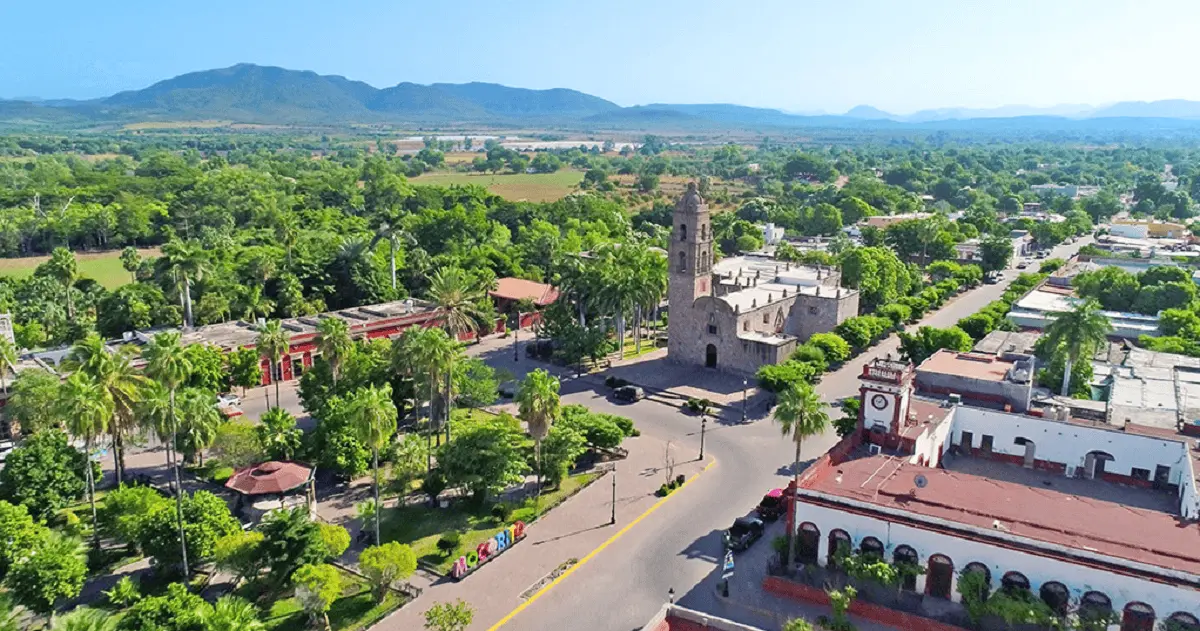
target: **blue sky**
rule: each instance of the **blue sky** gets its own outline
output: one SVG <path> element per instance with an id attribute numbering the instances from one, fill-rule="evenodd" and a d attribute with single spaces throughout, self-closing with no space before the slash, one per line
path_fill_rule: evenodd
<path id="1" fill-rule="evenodd" d="M 342 75 L 383 88 L 405 80 L 421 83 L 487 81 L 528 88 L 571 87 L 626 105 L 656 102 L 725 102 L 790 109 L 840 112 L 860 103 L 899 113 L 932 107 L 1080 103 L 1187 98 L 1200 100 L 1200 82 L 1191 80 L 1191 66 L 1200 53 L 1200 2 L 1184 0 L 803 0 L 746 2 L 623 0 L 605 2 L 543 1 L 257 0 L 185 2 L 151 0 L 4 0 L 0 6 L 5 35 L 0 60 L 0 97 L 90 98 L 141 87 L 186 72 L 249 62 Z"/>

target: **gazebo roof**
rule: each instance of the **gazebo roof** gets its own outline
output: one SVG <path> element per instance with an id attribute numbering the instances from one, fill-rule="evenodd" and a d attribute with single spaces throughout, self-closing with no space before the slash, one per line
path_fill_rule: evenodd
<path id="1" fill-rule="evenodd" d="M 294 462 L 269 461 L 240 470 L 230 477 L 225 487 L 248 496 L 286 493 L 309 482 L 313 469 Z"/>

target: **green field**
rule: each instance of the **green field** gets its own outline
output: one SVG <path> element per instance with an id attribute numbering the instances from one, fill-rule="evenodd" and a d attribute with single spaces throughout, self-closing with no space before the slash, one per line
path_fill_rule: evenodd
<path id="1" fill-rule="evenodd" d="M 90 254 L 86 253 L 77 253 L 78 266 L 81 277 L 93 279 L 110 290 L 131 282 L 131 275 L 123 268 L 120 258 L 120 251 Z M 47 256 L 0 259 L 0 276 L 23 278 L 30 276 L 39 265 L 47 260 Z M 143 257 L 159 255 L 158 249 L 140 249 L 140 253 Z"/>
<path id="2" fill-rule="evenodd" d="M 511 200 L 525 200 L 537 202 L 553 201 L 562 198 L 576 188 L 583 178 L 583 173 L 575 170 L 561 170 L 555 173 L 537 174 L 500 174 L 496 175 L 477 173 L 428 173 L 409 180 L 416 185 L 432 185 L 445 186 L 457 184 L 471 184 L 483 186 L 493 193 Z"/>

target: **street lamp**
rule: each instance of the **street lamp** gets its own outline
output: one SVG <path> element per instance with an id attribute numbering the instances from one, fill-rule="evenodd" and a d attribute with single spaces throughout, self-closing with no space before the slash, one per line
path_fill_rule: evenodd
<path id="1" fill-rule="evenodd" d="M 704 460 L 704 453 L 705 435 L 707 419 L 707 408 L 701 410 L 701 428 L 699 460 Z"/>
<path id="2" fill-rule="evenodd" d="M 518 311 L 516 315 L 516 318 L 514 326 L 514 343 L 513 347 L 514 351 L 513 359 L 514 363 L 519 361 L 519 355 L 518 342 L 520 326 L 520 312 Z"/>
<path id="3" fill-rule="evenodd" d="M 743 394 L 742 411 L 741 418 L 743 424 L 747 421 L 747 396 L 748 380 L 743 378 Z"/>
<path id="4" fill-rule="evenodd" d="M 669 604 L 674 604 L 675 591 L 674 591 L 673 587 L 668 589 L 668 596 Z"/>
<path id="5" fill-rule="evenodd" d="M 615 513 L 616 501 L 617 473 L 617 465 L 614 463 L 611 471 L 612 475 L 612 505 L 611 510 L 610 525 L 615 525 L 616 521 Z"/>

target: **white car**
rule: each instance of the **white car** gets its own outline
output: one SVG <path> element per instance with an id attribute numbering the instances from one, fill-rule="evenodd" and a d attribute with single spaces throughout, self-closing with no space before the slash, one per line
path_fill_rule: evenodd
<path id="1" fill-rule="evenodd" d="M 225 393 L 217 395 L 217 400 L 216 407 L 222 409 L 232 407 L 239 407 L 242 401 L 241 401 L 240 397 L 232 393 Z"/>

